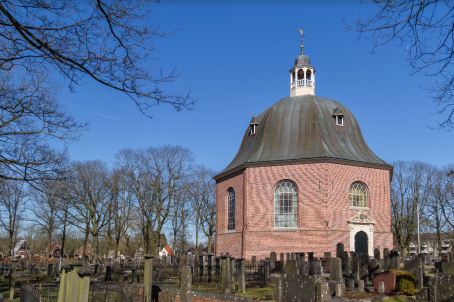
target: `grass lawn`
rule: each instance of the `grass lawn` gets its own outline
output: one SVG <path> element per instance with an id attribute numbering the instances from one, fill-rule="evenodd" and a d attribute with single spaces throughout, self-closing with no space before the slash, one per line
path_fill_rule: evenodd
<path id="1" fill-rule="evenodd" d="M 266 295 L 273 295 L 274 297 L 274 287 L 273 285 L 269 285 L 265 287 L 260 287 L 246 288 L 246 293 L 236 293 L 236 295 L 241 296 L 247 297 L 251 298 L 255 300 L 264 300 Z"/>
<path id="2" fill-rule="evenodd" d="M 41 283 L 46 284 L 52 283 L 56 283 L 55 279 L 53 279 L 49 277 L 45 274 L 34 275 L 30 274 L 32 276 L 37 277 L 38 280 L 34 279 L 33 281 L 31 280 L 27 282 L 37 284 Z M 3 296 L 4 297 L 4 301 L 10 301 L 9 298 L 9 285 L 10 279 L 6 278 L 2 282 L 0 279 L 0 292 Z M 21 284 L 20 278 L 18 276 L 16 279 L 16 287 L 15 285 L 16 290 L 14 294 L 14 298 L 13 302 L 19 302 L 20 300 L 20 291 L 19 291 Z M 47 296 L 47 290 L 46 292 L 46 298 Z"/>
<path id="3" fill-rule="evenodd" d="M 387 299 L 383 301 L 390 302 L 405 302 L 407 301 L 407 297 L 405 296 L 392 296 Z"/>

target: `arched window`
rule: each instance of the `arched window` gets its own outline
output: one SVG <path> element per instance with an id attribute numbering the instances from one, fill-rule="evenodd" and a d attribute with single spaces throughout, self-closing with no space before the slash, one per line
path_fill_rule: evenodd
<path id="1" fill-rule="evenodd" d="M 274 198 L 274 207 L 275 227 L 298 227 L 298 213 L 297 190 L 295 184 L 289 181 L 283 181 L 278 184 L 275 189 Z"/>
<path id="2" fill-rule="evenodd" d="M 367 207 L 368 205 L 367 194 L 367 190 L 364 184 L 363 184 L 359 182 L 356 182 L 351 185 L 349 192 L 350 206 L 357 207 Z"/>
<path id="3" fill-rule="evenodd" d="M 235 230 L 235 193 L 233 189 L 231 189 L 227 192 L 229 192 L 228 197 L 228 230 Z"/>

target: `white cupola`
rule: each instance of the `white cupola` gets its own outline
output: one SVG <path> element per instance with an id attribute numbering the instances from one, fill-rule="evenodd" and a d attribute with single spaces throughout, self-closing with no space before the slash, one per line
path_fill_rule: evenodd
<path id="1" fill-rule="evenodd" d="M 291 81 L 290 90 L 290 96 L 315 95 L 315 68 L 310 65 L 309 57 L 305 55 L 303 50 L 304 48 L 303 43 L 303 39 L 301 39 L 301 53 L 295 60 L 294 67 L 290 71 L 290 83 Z M 301 36 L 302 34 L 302 30 L 300 30 Z"/>

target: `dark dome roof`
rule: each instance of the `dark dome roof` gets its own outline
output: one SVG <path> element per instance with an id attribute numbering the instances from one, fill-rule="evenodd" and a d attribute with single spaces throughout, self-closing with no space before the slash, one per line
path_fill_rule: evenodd
<path id="1" fill-rule="evenodd" d="M 218 176 L 245 164 L 301 160 L 324 159 L 332 159 L 386 166 L 391 169 L 392 167 L 373 153 L 367 145 L 363 137 L 359 126 L 354 116 L 345 106 L 338 102 L 330 99 L 311 95 L 300 96 L 283 98 L 257 116 L 258 126 L 256 134 L 251 136 L 249 125 L 244 136 L 239 151 L 233 160 Z M 344 116 L 344 127 L 336 126 L 334 116 L 335 110 Z"/>
<path id="2" fill-rule="evenodd" d="M 309 57 L 303 54 L 300 54 L 295 60 L 295 62 L 294 66 L 310 66 L 310 61 Z"/>

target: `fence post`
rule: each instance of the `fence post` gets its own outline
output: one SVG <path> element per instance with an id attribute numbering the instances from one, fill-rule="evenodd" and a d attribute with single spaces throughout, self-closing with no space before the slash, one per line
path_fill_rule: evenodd
<path id="1" fill-rule="evenodd" d="M 188 266 L 183 266 L 181 274 L 181 292 L 180 290 L 181 296 L 181 302 L 191 302 L 192 294 L 192 281 L 191 268 Z"/>
<path id="2" fill-rule="evenodd" d="M 242 293 L 246 293 L 245 288 L 245 259 L 243 258 L 238 258 L 237 261 L 237 272 L 238 288 L 238 292 Z"/>
<path id="3" fill-rule="evenodd" d="M 69 284 L 69 297 L 68 302 L 77 302 L 78 279 L 77 269 L 83 265 L 81 261 L 77 260 L 72 260 L 68 263 L 71 267 L 71 277 L 68 284 Z"/>
<path id="4" fill-rule="evenodd" d="M 204 264 L 204 259 L 203 255 L 199 255 L 198 266 L 199 266 L 198 271 L 199 269 L 199 275 L 202 276 L 203 276 Z"/>
<path id="5" fill-rule="evenodd" d="M 92 271 L 87 267 L 82 267 L 77 270 L 78 278 L 77 300 L 77 302 L 88 302 L 89 294 L 90 279 L 92 274 Z"/>
<path id="6" fill-rule="evenodd" d="M 16 278 L 16 269 L 17 259 L 13 258 L 12 261 L 12 265 L 11 263 L 12 269 L 10 275 L 10 300 L 12 300 L 14 299 L 14 295 Z"/>
<path id="7" fill-rule="evenodd" d="M 62 267 L 62 271 L 60 284 L 58 294 L 58 298 L 57 302 L 64 302 L 65 300 L 67 288 L 67 280 L 68 278 L 69 280 L 71 267 L 69 265 L 65 264 L 63 264 Z"/>
<path id="8" fill-rule="evenodd" d="M 222 255 L 221 258 L 221 267 L 222 285 L 223 293 L 226 294 L 231 294 L 230 283 L 231 283 L 230 276 L 230 255 Z"/>
<path id="9" fill-rule="evenodd" d="M 153 260 L 154 256 L 150 254 L 145 254 L 144 256 L 145 260 L 144 265 L 144 292 L 146 300 L 146 302 L 148 302 L 152 300 L 152 274 Z"/>
<path id="10" fill-rule="evenodd" d="M 213 274 L 212 270 L 213 268 L 213 264 L 214 254 L 210 253 L 207 256 L 208 261 L 207 266 L 207 271 L 209 277 L 210 275 L 210 278 Z"/>

